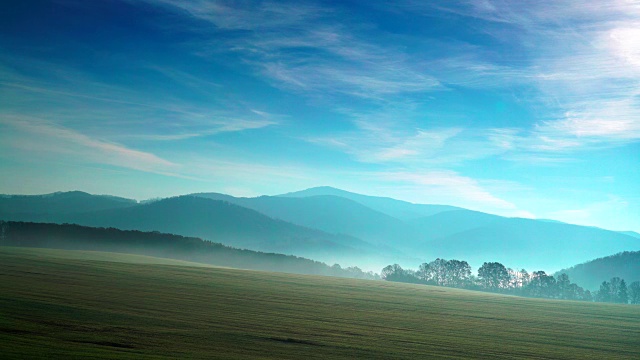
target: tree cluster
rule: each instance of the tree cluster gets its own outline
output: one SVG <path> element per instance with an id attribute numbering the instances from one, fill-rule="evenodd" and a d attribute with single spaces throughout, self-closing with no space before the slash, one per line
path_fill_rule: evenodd
<path id="1" fill-rule="evenodd" d="M 571 282 L 568 275 L 564 273 L 556 278 L 543 271 L 528 272 L 524 269 L 518 270 L 507 268 L 502 264 L 497 262 L 486 262 L 478 269 L 477 276 L 473 276 L 469 265 L 466 261 L 438 259 L 427 263 L 421 264 L 417 271 L 409 269 L 403 269 L 399 264 L 389 265 L 382 269 L 381 278 L 390 281 L 463 288 L 477 290 L 506 293 L 524 296 L 557 299 L 640 304 L 640 282 L 634 282 L 628 288 L 624 280 L 616 278 L 603 282 L 599 291 L 593 293 Z"/>
<path id="2" fill-rule="evenodd" d="M 625 280 L 618 277 L 614 277 L 607 281 L 603 281 L 600 286 L 600 288 L 595 294 L 596 301 L 626 304 L 628 303 L 633 304 L 640 304 L 640 281 L 636 281 L 627 286 Z"/>
<path id="3" fill-rule="evenodd" d="M 428 284 L 433 285 L 453 287 L 465 287 L 469 285 L 471 280 L 471 266 L 465 261 L 437 259 L 429 263 L 422 263 L 417 271 L 402 269 L 399 264 L 390 265 L 382 269 L 381 277 L 386 280 L 391 281 Z"/>

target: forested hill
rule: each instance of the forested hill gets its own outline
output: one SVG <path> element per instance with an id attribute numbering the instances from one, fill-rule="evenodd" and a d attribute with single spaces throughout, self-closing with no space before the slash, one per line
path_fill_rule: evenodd
<path id="1" fill-rule="evenodd" d="M 327 275 L 360 278 L 374 278 L 374 273 L 365 273 L 357 268 L 347 268 L 343 269 L 339 266 L 329 266 L 324 263 L 294 256 L 237 249 L 197 238 L 156 232 L 144 232 L 135 230 L 125 231 L 112 228 L 97 228 L 68 224 L 53 224 L 22 222 L 8 222 L 0 221 L 0 246 L 30 247 L 117 252 L 183 260 L 228 267 L 305 274 Z"/>
<path id="2" fill-rule="evenodd" d="M 629 283 L 636 281 L 640 281 L 640 251 L 631 252 L 625 251 L 614 255 L 593 260 L 559 271 L 558 274 L 565 273 L 579 285 L 592 290 L 598 289 L 603 279 L 607 279 L 617 277 L 624 279 Z"/>
<path id="3" fill-rule="evenodd" d="M 386 256 L 369 243 L 348 235 L 333 234 L 275 219 L 253 210 L 226 202 L 189 196 L 181 196 L 133 206 L 79 213 L 39 214 L 34 216 L 19 214 L 10 214 L 5 217 L 0 212 L 0 220 L 45 223 L 70 223 L 92 227 L 112 227 L 125 230 L 156 231 L 219 242 L 229 246 L 263 252 L 277 253 L 304 257 L 332 263 L 353 263 L 352 259 L 369 259 L 374 252 L 381 257 Z"/>
<path id="4" fill-rule="evenodd" d="M 137 204 L 137 201 L 130 199 L 107 195 L 94 195 L 79 191 L 72 191 L 38 195 L 0 195 L 0 218 L 9 219 L 17 217 L 32 216 L 39 215 L 44 217 L 45 214 L 60 214 L 77 213 L 129 207 Z"/>

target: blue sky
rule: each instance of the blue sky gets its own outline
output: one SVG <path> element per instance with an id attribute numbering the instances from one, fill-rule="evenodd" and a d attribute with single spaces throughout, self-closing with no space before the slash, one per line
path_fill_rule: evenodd
<path id="1" fill-rule="evenodd" d="M 389 196 L 414 202 L 449 204 L 507 216 L 546 218 L 613 229 L 640 231 L 640 1 L 418 1 L 334 2 L 278 1 L 81 0 L 27 1 L 5 3 L 0 19 L 0 193 L 33 194 L 74 189 L 141 199 L 204 191 L 222 192 L 240 196 L 270 195 L 324 185 L 367 194 Z"/>

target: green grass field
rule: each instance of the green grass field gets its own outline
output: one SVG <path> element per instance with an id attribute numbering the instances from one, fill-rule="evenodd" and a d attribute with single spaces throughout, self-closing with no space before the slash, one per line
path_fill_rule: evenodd
<path id="1" fill-rule="evenodd" d="M 183 262 L 115 254 L 32 249 L 0 248 L 0 357 L 9 359 L 66 358 L 108 358 L 173 359 L 196 358 L 251 359 L 404 359 L 410 358 L 565 359 L 640 359 L 640 306 L 530 299 L 443 288 L 382 282 L 192 266 Z"/>

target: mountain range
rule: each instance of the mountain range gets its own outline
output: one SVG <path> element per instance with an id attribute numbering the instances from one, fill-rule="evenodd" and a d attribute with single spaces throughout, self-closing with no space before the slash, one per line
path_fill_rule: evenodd
<path id="1" fill-rule="evenodd" d="M 127 230 L 156 231 L 198 237 L 236 247 L 308 257 L 316 260 L 357 265 L 365 269 L 378 271 L 383 266 L 395 262 L 415 269 L 420 263 L 440 258 L 465 260 L 477 268 L 485 261 L 499 261 L 508 267 L 552 271 L 623 251 L 640 250 L 640 239 L 631 232 L 624 233 L 554 221 L 503 217 L 446 205 L 415 204 L 390 198 L 363 195 L 329 187 L 319 187 L 277 196 L 239 197 L 215 193 L 200 193 L 139 203 L 134 200 L 75 192 L 28 196 L 0 196 L 0 220 L 72 223 L 88 226 L 111 227 Z"/>

